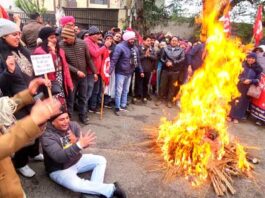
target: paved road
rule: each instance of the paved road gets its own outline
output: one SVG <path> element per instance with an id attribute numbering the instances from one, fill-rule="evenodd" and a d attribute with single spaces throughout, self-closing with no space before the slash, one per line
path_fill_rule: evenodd
<path id="1" fill-rule="evenodd" d="M 87 127 L 82 126 L 84 131 L 90 128 L 96 132 L 97 136 L 97 145 L 93 148 L 87 149 L 84 153 L 92 153 L 104 155 L 107 159 L 108 163 L 106 173 L 105 181 L 110 182 L 119 181 L 127 192 L 129 198 L 199 198 L 197 197 L 210 198 L 215 197 L 213 190 L 209 183 L 193 189 L 186 180 L 178 177 L 175 181 L 167 182 L 162 181 L 164 174 L 161 172 L 150 172 L 148 167 L 153 163 L 154 156 L 145 149 L 137 145 L 139 142 L 143 142 L 146 136 L 145 131 L 157 126 L 162 115 L 173 118 L 177 114 L 178 108 L 168 109 L 163 105 L 158 108 L 153 102 L 149 102 L 144 107 L 142 104 L 129 106 L 130 111 L 119 117 L 115 116 L 111 110 L 106 110 L 103 121 L 99 120 L 99 115 L 95 114 L 90 114 L 91 124 Z M 36 178 L 32 179 L 21 178 L 24 187 L 28 197 L 33 198 L 77 198 L 81 195 L 69 191 L 61 187 L 49 180 L 44 171 L 44 167 L 42 163 L 32 163 L 30 164 L 37 173 Z M 241 142 L 246 145 L 253 145 L 259 147 L 261 150 L 252 150 L 253 154 L 257 155 L 261 160 L 265 159 L 264 145 L 265 139 L 265 128 L 256 126 L 251 121 L 247 121 L 238 125 L 232 124 L 228 125 L 230 133 L 238 137 Z M 242 178 L 235 179 L 234 185 L 237 191 L 236 198 L 258 198 L 265 197 L 263 192 L 264 186 L 261 182 L 265 177 L 265 164 L 262 160 L 256 167 L 257 174 L 256 179 L 258 186 L 248 179 Z M 85 178 L 90 175 L 84 175 Z"/>

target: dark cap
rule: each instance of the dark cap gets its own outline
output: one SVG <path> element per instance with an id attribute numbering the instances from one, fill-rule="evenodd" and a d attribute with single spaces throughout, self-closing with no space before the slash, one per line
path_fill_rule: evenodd
<path id="1" fill-rule="evenodd" d="M 50 27 L 45 27 L 41 29 L 39 33 L 39 38 L 43 39 L 41 40 L 43 41 L 47 39 L 48 39 L 49 36 L 54 35 L 55 35 L 55 29 L 54 29 Z"/>

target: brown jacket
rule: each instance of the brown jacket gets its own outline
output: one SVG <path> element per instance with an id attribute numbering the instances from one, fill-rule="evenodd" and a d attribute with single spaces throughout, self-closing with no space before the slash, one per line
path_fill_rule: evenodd
<path id="1" fill-rule="evenodd" d="M 16 124 L 10 128 L 6 134 L 0 134 L 0 193 L 0 197 L 7 198 L 20 198 L 24 197 L 24 192 L 21 185 L 19 178 L 15 170 L 11 161 L 10 155 L 21 148 L 26 144 L 41 134 L 41 130 L 33 121 L 30 116 L 28 116 L 16 122 Z M 33 103 L 32 97 L 27 90 L 25 90 L 15 95 L 12 99 L 16 101 L 18 105 L 18 110 L 24 106 Z"/>

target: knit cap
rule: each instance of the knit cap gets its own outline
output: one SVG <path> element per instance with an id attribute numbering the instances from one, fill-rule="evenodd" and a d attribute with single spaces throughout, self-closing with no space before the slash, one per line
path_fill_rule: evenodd
<path id="1" fill-rule="evenodd" d="M 131 40 L 129 39 L 134 39 L 136 36 L 135 32 L 131 31 L 126 31 L 123 35 L 123 40 L 126 41 Z"/>
<path id="2" fill-rule="evenodd" d="M 39 38 L 43 39 L 41 40 L 43 41 L 47 39 L 48 39 L 49 36 L 54 35 L 55 35 L 55 29 L 54 29 L 50 27 L 45 27 L 41 29 L 39 33 Z"/>
<path id="3" fill-rule="evenodd" d="M 75 18 L 72 16 L 65 16 L 61 18 L 60 21 L 61 26 L 65 26 L 66 24 L 70 22 L 75 23 Z"/>
<path id="4" fill-rule="evenodd" d="M 257 59 L 257 57 L 256 53 L 252 52 L 248 54 L 247 57 L 248 58 L 252 58 Z"/>
<path id="5" fill-rule="evenodd" d="M 104 40 L 105 39 L 108 37 L 113 37 L 113 33 L 111 32 L 106 32 L 104 36 Z"/>
<path id="6" fill-rule="evenodd" d="M 61 36 L 62 38 L 66 38 L 73 39 L 75 38 L 75 33 L 74 29 L 68 28 L 69 27 L 65 27 L 62 29 Z"/>
<path id="7" fill-rule="evenodd" d="M 0 19 L 0 37 L 2 37 L 9 34 L 17 32 L 21 32 L 19 27 L 13 22 L 7 19 L 1 18 Z"/>
<path id="8" fill-rule="evenodd" d="M 91 26 L 88 30 L 88 34 L 91 36 L 92 35 L 99 34 L 100 32 L 99 28 L 95 26 Z"/>

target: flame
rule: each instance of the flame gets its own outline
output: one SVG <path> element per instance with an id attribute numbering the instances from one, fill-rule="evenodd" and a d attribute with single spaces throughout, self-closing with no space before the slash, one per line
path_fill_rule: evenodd
<path id="1" fill-rule="evenodd" d="M 217 0 L 206 0 L 205 10 L 202 21 L 203 25 L 207 30 L 206 54 L 204 63 L 201 69 L 197 71 L 189 82 L 180 88 L 180 95 L 181 110 L 175 121 L 170 121 L 162 117 L 157 142 L 161 150 L 164 160 L 170 165 L 175 167 L 188 178 L 193 177 L 192 185 L 198 185 L 205 181 L 208 176 L 207 168 L 212 160 L 221 160 L 225 152 L 225 146 L 229 144 L 229 136 L 227 129 L 226 118 L 230 110 L 230 104 L 231 100 L 241 95 L 237 89 L 238 77 L 242 70 L 242 62 L 245 58 L 245 54 L 239 40 L 237 39 L 227 38 L 224 32 L 223 25 L 216 20 L 219 8 Z M 238 167 L 243 170 L 248 170 L 246 158 L 243 147 L 237 144 L 237 152 L 239 156 Z M 209 138 L 209 134 L 218 136 L 213 139 Z"/>

